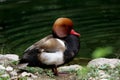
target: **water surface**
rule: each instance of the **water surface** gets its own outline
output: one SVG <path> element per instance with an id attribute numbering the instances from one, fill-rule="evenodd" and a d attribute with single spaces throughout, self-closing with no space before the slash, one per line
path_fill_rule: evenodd
<path id="1" fill-rule="evenodd" d="M 86 57 L 90 58 L 93 51 L 98 47 L 103 47 L 110 46 L 114 48 L 114 50 L 113 54 L 120 53 L 120 47 L 119 49 L 120 41 L 120 14 L 120 1 L 118 0 L 91 0 L 93 1 L 87 0 L 43 0 L 45 1 L 39 0 L 0 0 L 0 49 L 0 53 L 13 53 L 21 55 L 26 48 L 35 42 L 42 38 L 51 33 L 51 29 L 54 22 L 56 18 L 61 17 L 68 17 L 72 19 L 74 23 L 74 26 L 75 30 L 81 34 L 80 41 L 81 39 L 81 48 L 79 54 L 80 57 Z M 116 56 L 112 56 L 110 57 L 114 57 Z"/>

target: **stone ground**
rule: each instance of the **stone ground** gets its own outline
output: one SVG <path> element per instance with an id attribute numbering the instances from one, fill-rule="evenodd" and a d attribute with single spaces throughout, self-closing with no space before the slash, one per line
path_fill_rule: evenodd
<path id="1" fill-rule="evenodd" d="M 120 59 L 114 59 L 100 58 L 91 60 L 87 65 L 86 68 L 84 68 L 79 65 L 72 65 L 59 67 L 58 70 L 60 72 L 66 72 L 65 74 L 61 74 L 58 76 L 54 76 L 52 72 L 50 71 L 52 70 L 46 69 L 44 70 L 40 68 L 30 67 L 26 67 L 25 68 L 26 64 L 20 66 L 20 64 L 18 67 L 17 63 L 19 59 L 19 56 L 17 55 L 12 54 L 8 54 L 4 55 L 0 54 L 0 80 L 120 80 Z M 23 69 L 25 70 L 21 72 L 20 72 L 22 68 Z"/>

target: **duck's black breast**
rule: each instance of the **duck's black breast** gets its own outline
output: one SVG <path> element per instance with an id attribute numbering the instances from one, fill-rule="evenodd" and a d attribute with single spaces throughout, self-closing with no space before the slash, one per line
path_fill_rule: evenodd
<path id="1" fill-rule="evenodd" d="M 67 48 L 64 52 L 64 59 L 65 63 L 66 63 L 72 60 L 78 52 L 80 48 L 80 41 L 78 36 L 72 35 L 70 35 L 65 38 L 64 39 L 66 47 Z"/>

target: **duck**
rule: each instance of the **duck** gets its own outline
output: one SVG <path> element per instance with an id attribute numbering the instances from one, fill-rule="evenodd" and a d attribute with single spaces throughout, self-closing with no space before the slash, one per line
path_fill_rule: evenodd
<path id="1" fill-rule="evenodd" d="M 73 29 L 73 22 L 70 18 L 66 18 L 62 17 L 57 19 L 56 19 L 53 25 L 51 34 L 43 38 L 36 42 L 25 50 L 22 57 L 19 62 L 19 64 L 28 63 L 28 66 L 44 68 L 51 68 L 54 74 L 54 75 L 58 76 L 59 74 L 57 70 L 57 66 L 58 67 L 67 63 L 73 60 L 74 57 L 78 54 L 80 47 L 80 38 L 79 40 L 80 34 Z"/>

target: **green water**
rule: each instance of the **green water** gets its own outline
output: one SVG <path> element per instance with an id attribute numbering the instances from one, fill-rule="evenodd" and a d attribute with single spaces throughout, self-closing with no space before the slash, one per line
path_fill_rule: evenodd
<path id="1" fill-rule="evenodd" d="M 115 54 L 119 54 L 120 52 L 120 47 L 119 49 L 120 41 L 120 1 L 118 0 L 43 0 L 45 1 L 39 0 L 0 0 L 0 53 L 13 53 L 17 54 L 22 55 L 23 51 L 29 46 L 40 39 L 51 33 L 51 29 L 54 22 L 56 18 L 61 17 L 68 17 L 72 19 L 74 23 L 74 26 L 75 30 L 81 34 L 80 41 L 81 39 L 81 47 L 80 51 L 78 55 L 80 57 L 85 57 L 90 58 L 94 50 L 98 47 L 104 47 L 108 46 L 113 47 L 114 51 L 113 50 L 113 55 L 110 57 L 116 57 Z"/>

